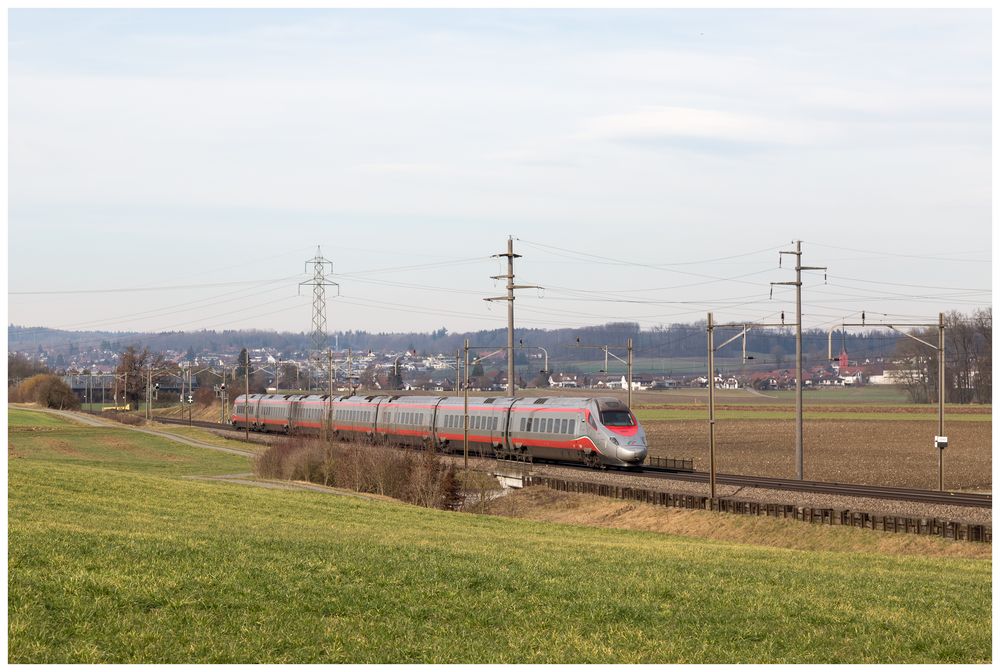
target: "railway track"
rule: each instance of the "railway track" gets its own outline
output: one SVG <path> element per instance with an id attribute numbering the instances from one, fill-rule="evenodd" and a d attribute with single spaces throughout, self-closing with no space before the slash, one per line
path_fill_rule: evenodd
<path id="1" fill-rule="evenodd" d="M 176 424 L 186 426 L 192 426 L 227 431 L 243 433 L 242 429 L 238 430 L 227 424 L 206 421 L 194 420 L 189 421 L 185 419 L 154 416 L 153 420 L 157 422 L 169 424 Z"/>
<path id="2" fill-rule="evenodd" d="M 926 490 L 799 480 L 725 474 L 716 474 L 716 480 L 719 484 L 769 489 L 885 499 L 985 508 L 992 508 L 992 494 L 985 494 Z M 709 482 L 708 472 L 698 472 L 646 465 L 639 473 L 657 478 L 698 482 Z M 236 429 L 229 425 L 205 421 L 188 421 L 183 419 L 156 417 L 157 422 L 185 425 L 242 433 L 242 429 Z M 562 464 L 569 467 L 592 471 L 588 466 Z"/>
<path id="3" fill-rule="evenodd" d="M 987 508 L 992 508 L 992 494 L 987 494 L 939 491 L 839 483 L 795 480 L 716 473 L 716 482 L 727 485 L 861 497 Z M 659 478 L 700 482 L 709 482 L 708 472 L 679 472 L 653 467 L 644 467 L 641 472 L 645 475 L 655 475 Z"/>

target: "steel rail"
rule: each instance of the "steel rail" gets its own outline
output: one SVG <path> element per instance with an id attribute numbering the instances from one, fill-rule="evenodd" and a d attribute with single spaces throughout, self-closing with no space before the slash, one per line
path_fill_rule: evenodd
<path id="1" fill-rule="evenodd" d="M 992 494 L 987 494 L 917 489 L 815 481 L 804 481 L 764 477 L 723 474 L 717 474 L 717 481 L 727 485 L 839 495 L 910 501 L 987 508 L 992 508 Z M 706 472 L 676 472 L 665 468 L 643 467 L 642 474 L 660 478 L 700 482 L 708 481 L 710 475 Z"/>

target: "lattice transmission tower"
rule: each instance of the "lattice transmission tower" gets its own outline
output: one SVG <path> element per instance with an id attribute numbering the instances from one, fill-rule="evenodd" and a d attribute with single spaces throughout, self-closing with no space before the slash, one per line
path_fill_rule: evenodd
<path id="1" fill-rule="evenodd" d="M 327 273 L 332 273 L 333 263 L 322 256 L 320 246 L 317 246 L 316 256 L 305 262 L 305 270 L 309 272 L 309 266 L 312 265 L 313 279 L 299 283 L 300 288 L 304 285 L 313 286 L 312 317 L 311 344 L 310 359 L 318 362 L 324 355 L 327 345 L 326 294 L 325 287 L 330 286 L 337 287 L 339 296 L 339 285 L 326 277 Z"/>

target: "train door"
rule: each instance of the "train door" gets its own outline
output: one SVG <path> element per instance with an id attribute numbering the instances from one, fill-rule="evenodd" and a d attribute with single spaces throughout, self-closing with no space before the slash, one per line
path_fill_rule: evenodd
<path id="1" fill-rule="evenodd" d="M 514 405 L 516 405 L 520 399 L 514 399 L 506 409 L 500 421 L 502 424 L 502 444 L 505 451 L 513 451 L 514 447 L 512 442 L 511 435 L 515 428 L 512 425 L 514 417 L 512 412 Z"/>
<path id="2" fill-rule="evenodd" d="M 438 428 L 440 420 L 439 415 L 439 410 L 442 403 L 447 397 L 439 397 L 433 405 L 430 415 L 430 439 L 433 446 L 438 447 L 442 445 L 442 443 L 439 438 Z"/>
<path id="3" fill-rule="evenodd" d="M 385 411 L 382 407 L 385 404 L 388 408 L 388 405 L 383 398 L 375 402 L 374 408 L 372 411 L 371 425 L 372 437 L 377 438 L 380 430 L 384 435 L 385 431 L 381 426 L 382 422 L 381 414 Z"/>
<path id="4" fill-rule="evenodd" d="M 297 400 L 290 400 L 288 409 L 287 426 L 287 432 L 291 434 L 295 433 L 299 419 L 299 415 L 301 411 L 301 401 Z"/>
<path id="5" fill-rule="evenodd" d="M 249 420 L 252 426 L 257 426 L 260 418 L 261 408 L 261 397 L 254 397 L 249 405 L 250 412 L 249 415 Z"/>
<path id="6" fill-rule="evenodd" d="M 370 434 L 373 438 L 377 436 L 376 429 L 378 420 L 379 410 L 385 401 L 385 397 L 374 400 L 370 413 L 371 413 L 369 420 L 369 428 Z"/>

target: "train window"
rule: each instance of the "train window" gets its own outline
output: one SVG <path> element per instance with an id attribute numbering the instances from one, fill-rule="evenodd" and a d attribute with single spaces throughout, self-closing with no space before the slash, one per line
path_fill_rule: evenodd
<path id="1" fill-rule="evenodd" d="M 548 418 L 546 422 L 546 432 L 548 433 L 552 433 L 553 431 L 553 420 L 552 418 Z"/>
<path id="2" fill-rule="evenodd" d="M 494 431 L 496 430 L 498 426 L 498 422 L 499 418 L 497 417 L 493 417 L 492 422 L 492 427 L 491 427 Z"/>
<path id="3" fill-rule="evenodd" d="M 561 422 L 561 433 L 566 434 L 568 429 L 568 420 L 566 419 L 562 419 Z"/>
<path id="4" fill-rule="evenodd" d="M 600 412 L 601 423 L 607 426 L 632 426 L 634 423 L 631 414 L 627 411 L 613 411 L 609 410 Z"/>
<path id="5" fill-rule="evenodd" d="M 520 421 L 520 431 L 523 432 L 525 431 L 526 419 L 522 417 Z"/>
<path id="6" fill-rule="evenodd" d="M 527 432 L 531 432 L 532 430 L 533 418 L 529 417 L 527 420 L 527 426 L 526 430 Z"/>
<path id="7" fill-rule="evenodd" d="M 576 431 L 575 427 L 576 421 L 572 419 L 570 420 L 569 421 L 569 428 L 568 433 L 572 435 L 576 433 Z"/>

